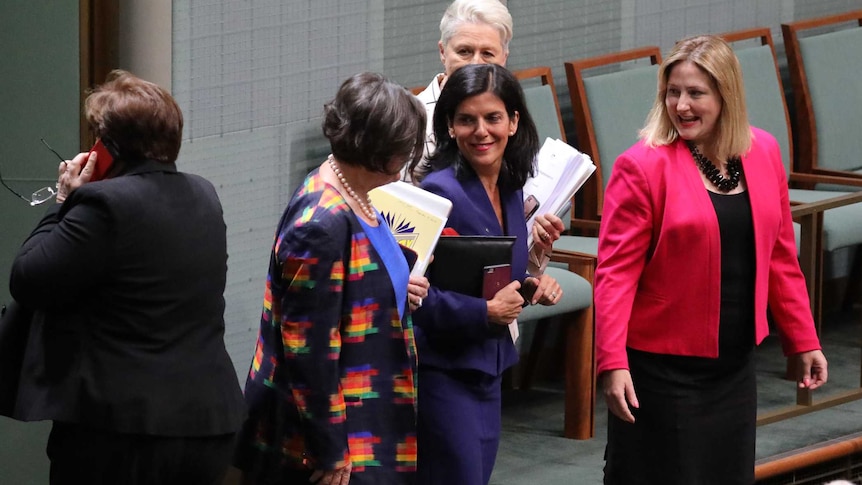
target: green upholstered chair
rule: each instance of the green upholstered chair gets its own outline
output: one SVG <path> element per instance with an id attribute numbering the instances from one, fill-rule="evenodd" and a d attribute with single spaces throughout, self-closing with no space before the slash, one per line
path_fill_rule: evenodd
<path id="1" fill-rule="evenodd" d="M 746 101 L 750 123 L 773 134 L 779 143 L 789 182 L 791 186 L 789 195 L 792 203 L 817 204 L 830 209 L 822 214 L 822 237 L 815 236 L 816 228 L 807 233 L 806 238 L 817 238 L 809 244 L 798 243 L 803 269 L 808 280 L 813 312 L 819 328 L 822 309 L 822 252 L 835 250 L 862 244 L 862 208 L 862 204 L 854 203 L 838 206 L 826 201 L 841 196 L 851 196 L 850 192 L 793 188 L 799 184 L 814 187 L 815 182 L 834 180 L 821 175 L 799 173 L 791 168 L 794 151 L 787 108 L 770 31 L 766 27 L 722 34 L 723 38 L 732 44 L 741 66 L 746 93 Z"/>
<path id="2" fill-rule="evenodd" d="M 521 83 L 524 93 L 527 106 L 533 118 L 538 132 L 540 143 L 543 143 L 546 138 L 555 138 L 566 141 L 565 133 L 563 129 L 562 119 L 558 104 L 558 100 L 551 69 L 545 65 L 512 72 Z"/>
<path id="3" fill-rule="evenodd" d="M 594 435 L 594 410 L 595 394 L 592 295 L 592 287 L 597 244 L 595 238 L 563 236 L 555 244 L 555 261 L 547 268 L 547 273 L 555 277 L 563 289 L 565 297 L 556 305 L 549 307 L 538 305 L 525 308 L 518 320 L 523 325 L 535 324 L 529 352 L 524 363 L 520 388 L 529 389 L 540 354 L 545 350 L 544 346 L 553 321 L 558 320 L 564 324 L 560 329 L 563 333 L 566 404 L 564 434 L 568 438 L 587 439 Z M 538 131 L 540 143 L 549 137 L 566 141 L 555 87 L 550 67 L 541 66 L 513 72 L 522 84 L 526 103 Z M 568 251 L 556 251 L 566 244 Z"/>
<path id="4" fill-rule="evenodd" d="M 535 123 L 539 134 L 540 144 L 548 137 L 567 142 L 565 131 L 562 121 L 558 100 L 550 67 L 536 67 L 513 72 L 521 83 L 524 91 L 526 104 Z M 565 235 L 555 243 L 555 250 L 572 252 L 595 256 L 597 252 L 597 237 L 573 236 Z M 564 222 L 569 230 L 572 219 L 564 217 Z"/>
<path id="5" fill-rule="evenodd" d="M 585 185 L 581 192 L 572 223 L 573 229 L 580 229 L 595 235 L 601 217 L 604 189 L 616 158 L 638 140 L 638 131 L 643 125 L 655 98 L 657 70 L 662 58 L 657 46 L 649 46 L 630 50 L 567 62 L 565 67 L 579 150 L 590 156 L 597 167 L 595 174 Z"/>
<path id="6" fill-rule="evenodd" d="M 818 183 L 817 188 L 836 190 L 858 190 L 862 185 L 862 139 L 859 128 L 862 124 L 862 26 L 862 9 L 853 12 L 783 24 L 782 29 L 796 109 L 798 149 L 797 169 L 801 172 L 841 178 L 840 185 Z"/>

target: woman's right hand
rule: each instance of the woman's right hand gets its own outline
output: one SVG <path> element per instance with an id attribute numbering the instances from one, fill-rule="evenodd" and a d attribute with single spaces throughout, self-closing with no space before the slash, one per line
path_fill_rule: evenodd
<path id="1" fill-rule="evenodd" d="M 73 160 L 60 162 L 58 169 L 58 176 L 56 200 L 57 203 L 62 203 L 72 191 L 89 181 L 95 168 L 96 155 L 95 151 L 79 153 Z"/>
<path id="2" fill-rule="evenodd" d="M 516 319 L 522 310 L 524 300 L 518 291 L 521 285 L 519 281 L 515 280 L 501 289 L 495 294 L 493 299 L 487 301 L 487 308 L 488 320 L 493 323 L 500 325 L 508 325 Z"/>
<path id="3" fill-rule="evenodd" d="M 349 463 L 341 468 L 333 470 L 315 470 L 309 479 L 309 483 L 315 483 L 318 485 L 348 485 L 351 473 L 352 465 Z"/>
<path id="4" fill-rule="evenodd" d="M 609 411 L 622 420 L 630 423 L 634 423 L 635 419 L 629 408 L 629 405 L 634 408 L 639 408 L 639 403 L 636 396 L 631 376 L 630 371 L 626 369 L 614 369 L 603 373 L 603 391 Z"/>

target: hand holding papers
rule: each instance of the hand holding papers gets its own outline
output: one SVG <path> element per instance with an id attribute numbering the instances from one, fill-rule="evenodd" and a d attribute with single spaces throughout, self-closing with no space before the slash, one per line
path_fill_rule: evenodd
<path id="1" fill-rule="evenodd" d="M 445 225 L 452 206 L 451 201 L 405 182 L 398 181 L 376 188 L 369 193 L 375 207 L 387 222 L 397 242 L 417 253 L 417 260 L 410 274 L 418 277 L 424 275 L 440 235 Z"/>
<path id="2" fill-rule="evenodd" d="M 577 190 L 587 181 L 596 168 L 589 156 L 580 152 L 561 140 L 547 138 L 537 156 L 537 172 L 535 176 L 528 179 L 523 189 L 525 201 L 525 209 L 529 210 L 527 221 L 528 237 L 528 246 L 532 246 L 532 226 L 536 216 L 542 214 L 551 213 L 561 217 Z"/>

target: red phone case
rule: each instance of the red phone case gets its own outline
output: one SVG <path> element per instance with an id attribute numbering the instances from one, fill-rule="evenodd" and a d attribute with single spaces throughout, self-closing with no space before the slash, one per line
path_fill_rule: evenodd
<path id="1" fill-rule="evenodd" d="M 107 148 L 101 140 L 102 139 L 98 139 L 89 153 L 96 152 L 97 156 L 96 164 L 90 181 L 102 180 L 110 168 L 113 162 L 113 158 Z"/>

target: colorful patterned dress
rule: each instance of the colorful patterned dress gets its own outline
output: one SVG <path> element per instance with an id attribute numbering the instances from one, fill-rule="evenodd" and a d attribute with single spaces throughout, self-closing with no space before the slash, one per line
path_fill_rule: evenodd
<path id="1" fill-rule="evenodd" d="M 351 484 L 414 484 L 416 461 L 416 383 L 417 359 L 410 316 L 399 318 L 398 306 L 388 269 L 343 197 L 314 170 L 295 193 L 279 223 L 270 262 L 259 335 L 245 390 L 250 415 L 239 437 L 236 465 L 259 483 L 285 483 L 283 478 L 310 469 L 333 469 L 352 462 Z"/>

